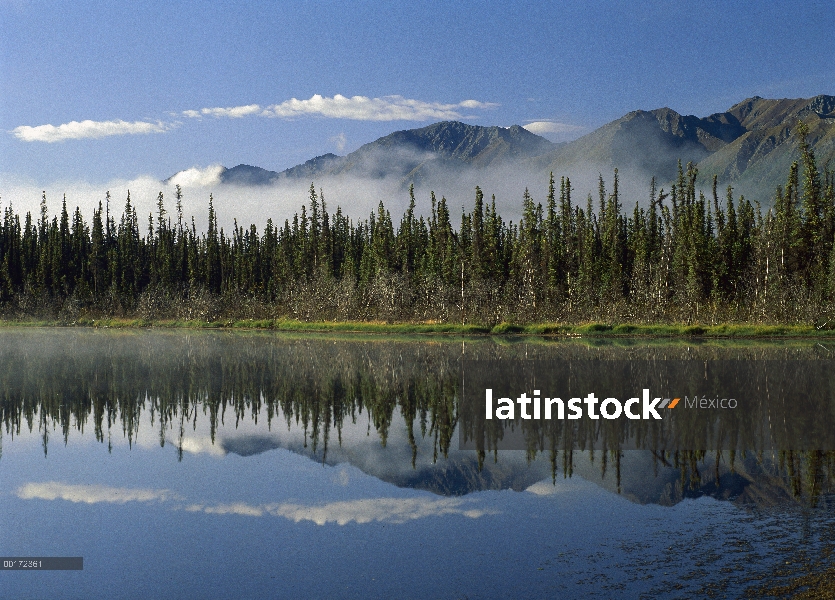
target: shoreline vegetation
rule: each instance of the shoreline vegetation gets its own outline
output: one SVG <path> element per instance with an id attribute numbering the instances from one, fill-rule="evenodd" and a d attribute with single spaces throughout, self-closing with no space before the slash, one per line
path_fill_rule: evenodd
<path id="1" fill-rule="evenodd" d="M 525 190 L 519 222 L 505 221 L 478 186 L 471 211 L 462 206 L 459 227 L 453 227 L 453 206 L 432 192 L 427 207 L 417 209 L 413 185 L 409 191 L 410 204 L 398 225 L 382 202 L 366 219 L 349 219 L 339 207 L 330 215 L 322 192 L 311 182 L 308 203 L 282 225 L 269 219 L 263 229 L 237 224 L 227 233 L 220 227 L 210 194 L 208 228 L 203 233 L 182 213 L 182 188 L 176 187 L 176 213 L 169 215 L 162 192 L 157 197 L 157 213 L 140 219 L 129 193 L 120 219 L 112 211 L 109 191 L 88 223 L 78 208 L 69 212 L 65 195 L 60 214 L 50 217 L 44 192 L 39 215 L 19 215 L 11 205 L 2 207 L 0 226 L 0 323 L 82 324 L 108 326 L 248 327 L 265 329 L 425 333 L 583 335 L 734 336 L 834 335 L 835 329 L 835 170 L 819 169 L 803 122 L 793 132 L 799 158 L 789 169 L 785 187 L 777 186 L 771 206 L 763 207 L 727 189 L 721 202 L 714 175 L 712 193 L 697 189 L 698 170 L 693 164 L 681 165 L 668 193 L 651 179 L 647 199 L 629 199 L 634 209 L 626 209 L 616 168 L 610 192 L 601 174 L 597 199 L 590 194 L 583 204 L 573 200 L 571 180 L 551 175 L 544 203 Z"/>
<path id="2" fill-rule="evenodd" d="M 530 336 L 580 338 L 703 338 L 710 339 L 733 338 L 741 339 L 798 338 L 812 338 L 828 339 L 835 338 L 835 331 L 802 325 L 723 324 L 717 325 L 682 324 L 616 324 L 596 323 L 574 324 L 543 323 L 537 324 L 515 324 L 503 322 L 491 327 L 482 325 L 416 322 L 394 323 L 359 321 L 304 321 L 284 319 L 220 319 L 215 321 L 129 318 L 93 318 L 80 317 L 73 321 L 35 319 L 13 320 L 0 320 L 0 328 L 19 327 L 82 327 L 116 329 L 140 329 L 147 328 L 164 329 L 251 330 L 283 332 L 452 335 L 459 336 Z"/>

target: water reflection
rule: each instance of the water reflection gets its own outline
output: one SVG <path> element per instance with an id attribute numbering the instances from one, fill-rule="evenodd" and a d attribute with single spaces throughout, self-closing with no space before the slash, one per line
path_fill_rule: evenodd
<path id="1" fill-rule="evenodd" d="M 717 444 L 716 430 L 686 421 L 687 443 L 677 445 L 647 428 L 646 422 L 606 421 L 553 422 L 524 430 L 525 454 L 499 452 L 502 430 L 488 431 L 466 411 L 461 412 L 462 374 L 467 364 L 531 365 L 543 360 L 573 366 L 573 377 L 620 382 L 623 364 L 713 364 L 740 365 L 745 379 L 772 376 L 779 366 L 797 386 L 808 380 L 803 369 L 829 370 L 829 350 L 817 343 L 647 343 L 485 339 L 449 341 L 430 338 L 343 337 L 213 333 L 59 330 L 5 330 L 0 333 L 0 420 L 11 439 L 23 431 L 39 431 L 45 456 L 58 435 L 66 445 L 71 432 L 91 432 L 98 441 L 111 445 L 115 434 L 134 444 L 141 424 L 154 427 L 160 447 L 173 443 L 181 460 L 184 452 L 249 456 L 282 447 L 326 463 L 349 462 L 385 481 L 449 496 L 487 489 L 524 489 L 547 476 L 556 479 L 577 474 L 638 503 L 674 504 L 688 497 L 708 496 L 770 506 L 794 500 L 815 506 L 832 491 L 835 452 L 825 447 L 796 447 L 791 440 L 809 440 L 802 428 L 832 433 L 827 415 L 835 404 L 799 409 L 774 392 L 772 401 L 748 405 L 745 411 L 718 413 L 723 439 L 736 442 Z M 457 451 L 459 430 L 463 438 L 478 436 L 478 451 Z M 774 432 L 773 421 L 790 435 L 764 443 L 764 432 Z M 405 436 L 404 442 L 387 448 L 392 433 Z M 243 422 L 262 426 L 245 432 Z"/>
<path id="2" fill-rule="evenodd" d="M 738 597 L 771 581 L 779 583 L 827 560 L 835 529 L 829 510 L 833 461 L 826 449 L 780 447 L 753 434 L 738 447 L 702 445 L 678 449 L 594 429 L 584 438 L 552 437 L 553 430 L 521 428 L 525 451 L 499 451 L 485 435 L 482 451 L 459 449 L 459 432 L 470 425 L 461 409 L 462 361 L 556 361 L 615 365 L 615 361 L 745 361 L 830 364 L 828 351 L 812 343 L 749 344 L 733 342 L 702 344 L 521 340 L 300 336 L 196 332 L 7 329 L 0 331 L 0 411 L 3 451 L 0 466 L 0 545 L 8 555 L 85 556 L 85 570 L 70 581 L 57 574 L 4 574 L 4 593 L 12 597 L 416 597 Z"/>

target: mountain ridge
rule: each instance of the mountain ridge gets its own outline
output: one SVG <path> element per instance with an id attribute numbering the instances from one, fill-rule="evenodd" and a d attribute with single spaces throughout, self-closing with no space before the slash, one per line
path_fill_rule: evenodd
<path id="1" fill-rule="evenodd" d="M 679 163 L 693 162 L 699 168 L 699 183 L 706 186 L 716 174 L 721 185 L 731 185 L 769 202 L 777 185 L 782 184 L 791 163 L 799 158 L 798 141 L 793 131 L 800 119 L 809 125 L 808 141 L 822 168 L 830 166 L 835 158 L 835 96 L 819 95 L 811 98 L 771 99 L 754 96 L 732 105 L 728 110 L 703 117 L 683 115 L 668 107 L 633 111 L 570 142 L 555 144 L 517 125 L 509 127 L 471 125 L 456 121 L 444 121 L 423 127 L 396 131 L 366 144 L 344 156 L 328 153 L 279 172 L 242 164 L 219 172 L 220 184 L 261 185 L 327 177 L 395 178 L 402 185 L 440 182 L 449 177 L 503 167 L 529 171 L 534 177 L 543 178 L 550 172 L 576 178 L 579 171 L 609 172 L 614 168 L 648 178 L 654 175 L 661 184 L 675 179 Z"/>

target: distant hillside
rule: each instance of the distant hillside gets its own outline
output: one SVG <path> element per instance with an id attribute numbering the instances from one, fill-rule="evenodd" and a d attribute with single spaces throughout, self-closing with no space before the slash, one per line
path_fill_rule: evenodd
<path id="1" fill-rule="evenodd" d="M 711 177 L 715 172 L 725 184 L 733 184 L 745 193 L 751 193 L 765 201 L 770 201 L 776 185 L 785 183 L 785 178 L 792 162 L 799 159 L 798 144 L 792 132 L 798 121 L 802 120 L 808 124 L 810 132 L 808 140 L 816 155 L 819 167 L 835 167 L 835 96 L 818 96 L 811 99 L 771 100 L 755 97 L 734 105 L 726 114 L 738 120 L 745 130 L 740 136 L 699 163 L 700 171 L 704 177 Z"/>
<path id="2" fill-rule="evenodd" d="M 532 161 L 534 170 L 568 174 L 584 167 L 593 167 L 605 172 L 617 167 L 624 172 L 641 173 L 648 177 L 654 174 L 662 185 L 676 177 L 678 160 L 697 163 L 702 185 L 708 185 L 716 173 L 722 186 L 732 185 L 739 191 L 766 203 L 770 202 L 777 185 L 784 184 L 791 163 L 799 158 L 798 144 L 792 132 L 800 119 L 806 122 L 810 128 L 809 142 L 816 154 L 819 166 L 835 166 L 835 97 L 822 95 L 811 99 L 771 100 L 755 97 L 736 104 L 727 111 L 703 118 L 682 115 L 668 108 L 645 111 L 634 111 L 566 145 Z"/>
<path id="3" fill-rule="evenodd" d="M 313 179 L 327 175 L 346 175 L 375 178 L 394 177 L 409 182 L 426 178 L 432 169 L 441 170 L 446 174 L 474 168 L 482 168 L 502 163 L 538 156 L 555 148 L 555 144 L 516 125 L 508 128 L 470 125 L 459 122 L 441 122 L 423 128 L 398 131 L 367 144 L 343 157 L 332 154 L 323 155 L 281 172 L 276 172 L 242 164 L 222 172 L 220 182 L 242 185 L 266 185 L 285 179 Z"/>
<path id="4" fill-rule="evenodd" d="M 392 178 L 404 185 L 421 182 L 442 191 L 451 179 L 466 174 L 486 178 L 507 166 L 529 179 L 532 187 L 547 181 L 548 174 L 567 175 L 575 181 L 600 172 L 608 179 L 614 167 L 639 182 L 654 175 L 663 186 L 676 177 L 678 161 L 697 163 L 701 185 L 708 185 L 716 173 L 722 186 L 733 185 L 738 191 L 768 204 L 778 184 L 783 184 L 791 162 L 800 158 L 793 130 L 800 119 L 809 124 L 809 140 L 821 167 L 835 166 L 835 97 L 823 95 L 808 99 L 769 100 L 758 97 L 746 99 L 724 112 L 704 117 L 682 115 L 669 108 L 634 111 L 570 143 L 555 144 L 516 125 L 507 128 L 470 125 L 458 122 L 443 122 L 416 129 L 397 131 L 365 145 L 343 157 L 327 153 L 279 173 L 244 164 L 220 171 L 220 182 L 239 185 L 266 185 L 284 181 L 313 180 L 328 177 L 350 176 L 375 179 Z"/>
<path id="5" fill-rule="evenodd" d="M 570 171 L 573 167 L 589 165 L 608 170 L 616 167 L 626 172 L 631 170 L 654 175 L 662 182 L 675 176 L 679 158 L 685 163 L 701 161 L 739 137 L 746 131 L 738 120 L 722 113 L 703 118 L 692 116 L 683 116 L 667 107 L 650 111 L 633 111 L 579 139 L 536 159 L 539 170 L 560 173 Z"/>

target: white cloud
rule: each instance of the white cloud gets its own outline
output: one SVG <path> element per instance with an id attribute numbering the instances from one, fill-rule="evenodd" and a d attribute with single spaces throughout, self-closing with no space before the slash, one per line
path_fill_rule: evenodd
<path id="1" fill-rule="evenodd" d="M 328 139 L 336 148 L 339 152 L 343 151 L 347 143 L 347 139 L 343 131 L 337 135 Z"/>
<path id="2" fill-rule="evenodd" d="M 168 183 L 172 186 L 179 185 L 184 188 L 189 187 L 205 187 L 219 184 L 221 180 L 221 175 L 224 171 L 224 167 L 220 165 L 213 165 L 203 169 L 196 167 L 181 171 L 177 173 L 169 179 Z"/>
<path id="3" fill-rule="evenodd" d="M 212 117 L 219 118 L 241 118 L 254 115 L 265 117 L 290 118 L 309 116 L 367 121 L 386 121 L 405 120 L 409 121 L 454 120 L 465 118 L 462 109 L 481 110 L 493 108 L 498 104 L 469 99 L 458 103 L 425 102 L 396 95 L 374 98 L 362 96 L 346 97 L 338 94 L 332 97 L 324 97 L 317 94 L 306 100 L 293 99 L 265 107 L 255 104 L 231 107 L 216 107 L 182 111 L 181 115 L 190 118 Z M 20 125 L 9 132 L 21 141 L 54 143 L 67 140 L 88 139 L 98 139 L 112 136 L 162 133 L 181 124 L 177 122 L 126 121 L 119 119 L 107 121 L 74 121 L 58 125 L 47 124 L 35 126 Z"/>
<path id="4" fill-rule="evenodd" d="M 251 115 L 260 113 L 264 110 L 256 103 L 251 105 L 223 108 L 204 108 L 198 111 L 194 110 L 183 111 L 183 115 L 192 118 L 204 116 L 224 117 L 233 118 L 240 118 Z"/>
<path id="5" fill-rule="evenodd" d="M 160 122 L 155 123 L 142 121 L 128 122 L 123 120 L 101 121 L 83 120 L 85 121 L 74 121 L 56 126 L 49 124 L 34 126 L 18 126 L 10 132 L 18 139 L 28 142 L 43 142 L 52 143 L 66 140 L 79 139 L 97 139 L 111 136 L 159 133 L 169 130 L 170 126 Z"/>
<path id="6" fill-rule="evenodd" d="M 183 115 L 189 117 L 208 116 L 237 118 L 250 115 L 256 115 L 268 117 L 289 118 L 308 116 L 368 121 L 386 121 L 403 120 L 420 121 L 437 119 L 446 120 L 464 118 L 461 109 L 489 109 L 499 105 L 470 99 L 457 103 L 448 103 L 428 102 L 407 98 L 397 95 L 374 98 L 360 96 L 346 97 L 338 94 L 332 97 L 327 97 L 317 94 L 306 100 L 299 100 L 295 98 L 263 108 L 256 104 L 235 107 L 219 108 L 207 108 L 184 111 Z"/>
<path id="7" fill-rule="evenodd" d="M 128 488 L 117 488 L 100 485 L 76 485 L 57 482 L 45 482 L 43 483 L 28 483 L 17 489 L 17 496 L 22 499 L 65 500 L 77 503 L 85 503 L 89 504 L 106 503 L 144 502 L 174 500 L 181 498 L 168 490 Z"/>
<path id="8" fill-rule="evenodd" d="M 524 125 L 523 128 L 538 135 L 547 134 L 566 134 L 575 133 L 583 130 L 583 127 L 559 122 L 545 120 L 547 121 L 537 121 Z"/>

